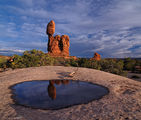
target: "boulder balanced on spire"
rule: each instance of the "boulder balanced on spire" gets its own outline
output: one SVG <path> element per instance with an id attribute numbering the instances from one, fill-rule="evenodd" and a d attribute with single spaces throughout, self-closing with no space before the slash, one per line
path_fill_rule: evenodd
<path id="1" fill-rule="evenodd" d="M 55 33 L 55 23 L 52 19 L 48 24 L 47 26 L 46 33 L 48 36 L 48 53 L 52 56 L 60 56 L 58 57 L 63 56 L 69 56 L 69 45 L 70 47 L 69 41 L 69 37 L 68 35 L 64 35 L 60 36 L 61 35 L 56 35 L 54 38 L 53 34 Z"/>

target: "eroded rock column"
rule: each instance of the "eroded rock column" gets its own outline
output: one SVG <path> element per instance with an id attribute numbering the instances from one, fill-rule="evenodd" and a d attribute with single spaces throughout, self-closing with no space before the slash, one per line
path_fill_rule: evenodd
<path id="1" fill-rule="evenodd" d="M 56 35 L 54 38 L 53 34 L 55 33 L 55 22 L 52 20 L 48 23 L 46 32 L 48 36 L 48 53 L 53 56 L 59 56 L 57 57 L 64 56 L 69 56 L 69 45 L 70 47 L 69 40 L 69 36 L 67 35 L 62 35 L 60 38 L 60 35 Z"/>

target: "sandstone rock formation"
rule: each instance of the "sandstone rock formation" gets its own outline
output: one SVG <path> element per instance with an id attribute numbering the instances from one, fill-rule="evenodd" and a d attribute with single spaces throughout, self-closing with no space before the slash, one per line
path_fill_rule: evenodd
<path id="1" fill-rule="evenodd" d="M 69 45 L 70 47 L 69 41 L 69 37 L 68 35 L 64 35 L 60 36 L 61 35 L 56 35 L 54 38 L 53 34 L 55 33 L 55 22 L 52 20 L 48 23 L 46 33 L 48 36 L 48 53 L 53 56 L 60 56 L 58 57 L 63 56 L 69 56 Z"/>
<path id="2" fill-rule="evenodd" d="M 101 60 L 101 58 L 100 54 L 96 53 L 95 53 L 93 58 L 90 59 L 93 60 L 99 60 L 97 61 Z"/>
<path id="3" fill-rule="evenodd" d="M 52 19 L 48 24 L 47 27 L 47 31 L 45 32 L 49 35 L 53 35 L 55 32 L 55 23 Z"/>
<path id="4" fill-rule="evenodd" d="M 62 54 L 65 56 L 69 56 L 69 45 L 70 47 L 69 40 L 69 36 L 67 35 L 62 35 L 61 38 L 61 42 L 59 43 L 61 43 L 60 47 L 62 51 Z"/>

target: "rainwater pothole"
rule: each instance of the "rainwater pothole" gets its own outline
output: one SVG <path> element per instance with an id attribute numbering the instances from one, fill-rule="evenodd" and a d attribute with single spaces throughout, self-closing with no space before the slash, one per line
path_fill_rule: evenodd
<path id="1" fill-rule="evenodd" d="M 28 107 L 42 109 L 55 110 L 59 109 L 74 106 L 72 105 L 84 104 L 88 103 L 94 100 L 97 100 L 101 98 L 105 95 L 109 93 L 109 91 L 106 87 L 88 82 L 79 81 L 69 80 L 36 80 L 32 81 L 29 81 L 16 84 L 10 88 L 12 88 L 12 97 L 16 104 L 21 105 Z"/>

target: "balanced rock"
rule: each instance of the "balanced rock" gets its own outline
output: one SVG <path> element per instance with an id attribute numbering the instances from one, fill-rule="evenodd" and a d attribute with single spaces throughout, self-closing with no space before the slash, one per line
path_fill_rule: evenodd
<path id="1" fill-rule="evenodd" d="M 60 35 L 56 35 L 55 38 L 53 35 L 55 31 L 55 22 L 52 20 L 48 23 L 46 32 L 48 36 L 48 53 L 52 56 L 56 56 L 60 57 L 62 56 L 64 57 L 69 56 L 69 45 L 70 47 L 69 40 L 69 36 L 67 35 L 62 35 L 60 38 Z"/>
<path id="2" fill-rule="evenodd" d="M 96 53 L 95 53 L 93 58 L 90 59 L 93 60 L 99 60 L 97 61 L 101 60 L 101 58 L 100 54 Z"/>
<path id="3" fill-rule="evenodd" d="M 55 32 L 55 22 L 52 20 L 48 23 L 46 33 L 49 35 L 53 35 Z"/>

